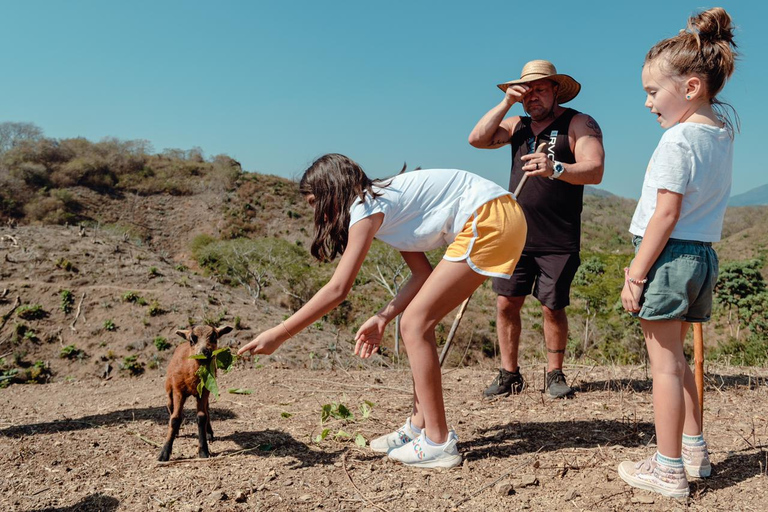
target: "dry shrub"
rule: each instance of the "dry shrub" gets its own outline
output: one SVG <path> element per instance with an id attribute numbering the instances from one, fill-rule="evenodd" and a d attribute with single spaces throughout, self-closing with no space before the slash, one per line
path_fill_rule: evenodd
<path id="1" fill-rule="evenodd" d="M 24 212 L 30 221 L 36 221 L 46 224 L 58 224 L 75 223 L 78 219 L 78 214 L 81 208 L 80 204 L 76 201 L 68 191 L 59 189 L 55 189 L 46 194 L 40 194 L 26 203 L 24 207 Z"/>

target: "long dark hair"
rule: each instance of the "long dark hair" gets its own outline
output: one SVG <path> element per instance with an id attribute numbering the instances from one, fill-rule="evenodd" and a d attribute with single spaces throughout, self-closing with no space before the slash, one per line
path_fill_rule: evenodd
<path id="1" fill-rule="evenodd" d="M 320 261 L 330 261 L 343 252 L 347 246 L 351 204 L 357 199 L 364 200 L 366 193 L 372 198 L 380 195 L 373 190 L 373 185 L 378 184 L 380 180 L 372 180 L 366 175 L 361 166 L 346 156 L 339 154 L 327 154 L 314 161 L 304 173 L 299 183 L 299 191 L 304 195 L 314 194 L 314 217 L 315 231 L 310 253 Z"/>
<path id="2" fill-rule="evenodd" d="M 738 57 L 734 40 L 732 20 L 728 13 L 719 6 L 700 13 L 689 18 L 686 29 L 675 36 L 661 41 L 654 45 L 647 54 L 645 60 L 646 64 L 660 57 L 664 59 L 662 63 L 670 73 L 679 76 L 694 74 L 700 76 L 706 85 L 706 91 L 709 96 L 709 100 L 720 119 L 732 133 L 739 130 L 739 118 L 732 106 L 720 101 L 716 97 L 735 70 L 735 63 Z M 733 112 L 733 121 L 728 113 Z"/>

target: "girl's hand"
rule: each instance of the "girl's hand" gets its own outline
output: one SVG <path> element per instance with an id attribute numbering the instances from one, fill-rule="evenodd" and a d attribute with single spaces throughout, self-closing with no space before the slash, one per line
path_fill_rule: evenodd
<path id="1" fill-rule="evenodd" d="M 365 321 L 358 331 L 355 337 L 356 342 L 355 349 L 355 353 L 364 359 L 370 357 L 378 351 L 385 328 L 388 322 L 381 316 L 377 314 Z"/>
<path id="2" fill-rule="evenodd" d="M 238 350 L 237 354 L 241 355 L 246 352 L 253 354 L 264 354 L 268 355 L 273 353 L 288 337 L 286 331 L 280 326 L 276 326 L 260 334 L 253 340 Z"/>
<path id="3" fill-rule="evenodd" d="M 639 302 L 645 285 L 632 283 L 626 280 L 621 295 L 622 305 L 628 312 L 635 313 L 640 311 L 640 306 Z"/>

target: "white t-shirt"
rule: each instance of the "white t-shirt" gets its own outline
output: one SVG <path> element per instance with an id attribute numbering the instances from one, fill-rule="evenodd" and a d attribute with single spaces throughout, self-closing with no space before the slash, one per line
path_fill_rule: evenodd
<path id="1" fill-rule="evenodd" d="M 730 194 L 733 162 L 733 140 L 727 130 L 709 125 L 689 122 L 676 125 L 665 132 L 651 158 L 644 179 L 642 194 L 632 219 L 629 231 L 634 235 L 643 236 L 656 207 L 657 191 L 663 189 L 684 195 L 679 219 L 670 237 L 677 239 L 716 242 L 720 240 L 725 212 Z"/>
<path id="2" fill-rule="evenodd" d="M 492 199 L 512 194 L 497 184 L 466 171 L 451 169 L 429 169 L 403 173 L 383 182 L 383 187 L 374 186 L 374 190 L 382 195 L 372 199 L 367 193 L 363 204 L 358 198 L 350 208 L 350 227 L 360 220 L 380 212 L 384 214 L 383 222 L 375 237 L 401 251 L 422 252 L 450 244 L 461 231 L 469 218 L 481 206 Z"/>

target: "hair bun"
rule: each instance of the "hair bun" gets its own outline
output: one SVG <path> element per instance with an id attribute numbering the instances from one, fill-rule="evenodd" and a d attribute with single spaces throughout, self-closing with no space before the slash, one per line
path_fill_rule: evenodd
<path id="1" fill-rule="evenodd" d="M 723 8 L 715 7 L 691 17 L 688 21 L 688 30 L 699 38 L 704 41 L 713 42 L 724 41 L 733 45 L 733 27 L 731 17 Z"/>

